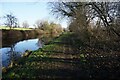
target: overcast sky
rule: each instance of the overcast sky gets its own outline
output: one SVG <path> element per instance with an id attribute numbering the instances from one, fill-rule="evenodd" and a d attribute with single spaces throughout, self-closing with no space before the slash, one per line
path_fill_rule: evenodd
<path id="1" fill-rule="evenodd" d="M 50 13 L 49 7 L 47 2 L 0 2 L 0 17 L 8 13 L 13 13 L 13 15 L 14 15 L 18 18 L 20 25 L 25 21 L 27 21 L 31 27 L 32 27 L 36 20 L 44 20 L 53 21 L 57 23 L 59 23 L 63 26 L 61 27 L 67 27 L 67 25 L 66 20 L 62 20 L 60 21 L 58 20 L 51 14 Z"/>

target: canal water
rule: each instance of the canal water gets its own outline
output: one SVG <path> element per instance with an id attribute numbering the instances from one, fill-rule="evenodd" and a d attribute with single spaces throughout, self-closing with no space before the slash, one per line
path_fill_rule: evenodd
<path id="1" fill-rule="evenodd" d="M 43 47 L 41 46 L 43 45 L 40 39 L 36 38 L 37 39 L 31 39 L 19 41 L 8 46 L 3 46 L 5 47 L 0 48 L 0 53 L 2 56 L 2 65 L 3 67 L 7 67 L 10 63 L 12 55 L 13 56 L 14 54 L 14 57 L 17 57 L 15 58 L 19 57 L 24 53 L 26 53 L 24 52 L 28 50 L 32 51 L 36 50 Z"/>

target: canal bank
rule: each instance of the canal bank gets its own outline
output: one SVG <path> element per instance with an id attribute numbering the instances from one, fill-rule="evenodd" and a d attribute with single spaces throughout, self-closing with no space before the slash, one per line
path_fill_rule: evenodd
<path id="1" fill-rule="evenodd" d="M 43 32 L 42 31 L 38 29 L 32 30 L 7 30 L 3 29 L 3 30 L 0 30 L 1 31 L 2 31 L 2 39 L 11 38 L 17 37 L 16 38 L 20 37 L 29 38 L 39 35 L 43 34 Z"/>
<path id="2" fill-rule="evenodd" d="M 33 51 L 38 49 L 42 47 L 44 44 L 45 43 L 49 42 L 49 40 L 51 40 L 53 36 L 51 38 L 51 34 L 46 34 L 46 32 L 44 32 L 38 29 L 34 30 L 24 30 L 26 31 L 20 30 L 3 30 L 2 43 L 2 48 L 0 50 L 2 53 L 2 59 L 3 67 L 7 67 L 5 68 L 9 67 L 9 63 L 11 63 L 11 59 L 9 58 L 16 59 L 14 60 L 15 62 L 17 57 L 18 58 L 23 54 L 27 52 L 25 51 Z M 57 36 L 59 35 L 54 35 L 54 37 Z M 8 37 L 7 35 L 8 33 Z"/>
<path id="3" fill-rule="evenodd" d="M 43 45 L 40 39 L 36 38 L 38 39 L 31 39 L 20 41 L 16 43 L 14 43 L 9 47 L 0 48 L 0 54 L 2 51 L 2 66 L 4 67 L 8 67 L 11 61 L 11 60 L 16 61 L 17 61 L 17 58 L 22 57 L 20 56 L 25 55 L 23 54 L 29 51 L 33 51 L 36 50 L 43 47 L 41 46 Z"/>
<path id="4" fill-rule="evenodd" d="M 1 37 L 0 42 L 3 42 L 1 44 L 3 45 L 0 47 L 6 47 L 12 45 L 12 44 L 22 40 L 30 39 L 34 38 L 33 39 L 37 37 L 38 36 L 39 36 L 43 35 L 43 31 L 42 31 L 38 29 L 34 30 L 0 30 L 2 36 Z"/>
<path id="5" fill-rule="evenodd" d="M 19 64 L 9 69 L 7 72 L 3 73 L 3 79 L 9 78 L 10 79 L 18 78 L 19 79 L 23 78 L 26 79 L 78 79 L 76 80 L 83 79 L 105 79 L 112 80 L 110 79 L 119 80 L 120 77 L 118 76 L 120 72 L 119 70 L 120 68 L 119 64 L 120 64 L 118 60 L 115 60 L 119 58 L 120 57 L 115 55 L 119 55 L 119 52 L 113 52 L 113 54 L 110 53 L 112 52 L 106 52 L 96 49 L 93 50 L 93 48 L 86 46 L 88 45 L 83 45 L 81 41 L 72 33 L 65 33 L 67 34 L 63 34 L 58 37 L 53 39 L 50 43 L 46 45 L 42 48 L 32 52 L 27 58 L 23 58 L 17 63 Z M 111 60 L 112 58 L 112 62 Z"/>

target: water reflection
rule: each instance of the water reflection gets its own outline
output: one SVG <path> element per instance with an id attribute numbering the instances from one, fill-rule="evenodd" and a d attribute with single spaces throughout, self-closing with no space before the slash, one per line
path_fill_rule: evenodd
<path id="1" fill-rule="evenodd" d="M 9 65 L 10 62 L 11 64 L 11 61 L 14 61 L 23 54 L 26 50 L 30 50 L 33 51 L 38 49 L 41 48 L 43 43 L 42 43 L 40 39 L 30 39 L 28 40 L 20 41 L 14 44 L 13 44 L 9 47 L 5 47 L 0 49 L 0 52 L 2 52 L 2 65 L 5 67 Z"/>
<path id="2" fill-rule="evenodd" d="M 51 41 L 53 37 L 53 36 L 50 35 L 52 34 L 45 34 L 37 36 L 37 39 L 33 39 L 25 40 L 27 38 L 19 37 L 15 38 L 14 36 L 12 37 L 2 37 L 2 48 L 0 48 L 0 54 L 2 54 L 2 65 L 5 67 L 7 67 L 11 62 L 16 60 L 18 58 L 24 53 L 26 53 L 24 52 L 28 50 L 32 51 L 36 50 L 40 48 L 42 48 L 43 45 L 49 43 L 49 41 Z M 36 38 L 34 37 L 29 37 L 32 38 Z"/>

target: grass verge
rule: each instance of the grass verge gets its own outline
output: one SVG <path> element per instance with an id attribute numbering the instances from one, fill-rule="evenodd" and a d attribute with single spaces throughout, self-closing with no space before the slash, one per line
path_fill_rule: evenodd
<path id="1" fill-rule="evenodd" d="M 17 65 L 11 68 L 5 73 L 3 73 L 3 79 L 11 78 L 10 79 L 16 78 L 20 78 L 41 79 L 81 79 L 116 79 L 116 80 L 120 79 L 120 75 L 119 77 L 120 71 L 120 60 L 118 52 L 112 52 L 108 53 L 101 51 L 93 49 L 82 44 L 82 42 L 78 39 L 74 33 L 65 33 L 54 39 L 48 44 L 43 47 L 43 48 L 32 52 L 30 56 L 26 58 L 23 58 L 19 61 L 18 61 Z"/>

